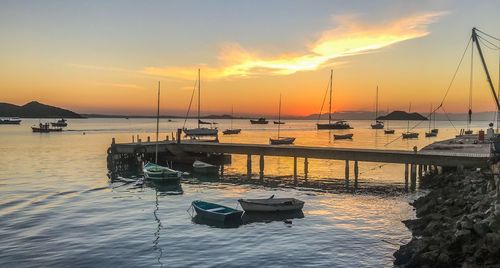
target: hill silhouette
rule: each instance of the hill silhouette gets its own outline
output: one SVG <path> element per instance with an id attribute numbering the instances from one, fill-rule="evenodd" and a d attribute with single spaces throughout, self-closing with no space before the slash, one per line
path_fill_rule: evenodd
<path id="1" fill-rule="evenodd" d="M 12 117 L 35 118 L 84 118 L 80 114 L 61 108 L 40 103 L 36 101 L 33 101 L 21 106 L 7 103 L 0 103 L 0 117 Z"/>
<path id="2" fill-rule="evenodd" d="M 380 116 L 376 119 L 381 120 L 413 120 L 415 121 L 428 120 L 427 118 L 418 113 L 408 113 L 404 111 L 394 111 L 384 116 Z"/>

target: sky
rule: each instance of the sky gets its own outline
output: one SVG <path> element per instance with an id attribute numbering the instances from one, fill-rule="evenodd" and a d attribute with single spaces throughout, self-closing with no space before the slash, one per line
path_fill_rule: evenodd
<path id="1" fill-rule="evenodd" d="M 221 0 L 215 1 L 129 1 L 123 0 L 91 1 L 34 1 L 0 0 L 0 101 L 21 105 L 33 100 L 83 113 L 151 115 L 155 113 L 158 80 L 161 84 L 161 114 L 181 115 L 186 113 L 197 79 L 197 69 L 201 71 L 201 114 L 228 114 L 233 106 L 235 115 L 273 115 L 277 113 L 280 93 L 282 97 L 282 114 L 300 116 L 319 113 L 329 80 L 330 70 L 333 70 L 333 111 L 373 111 L 375 106 L 375 88 L 379 87 L 379 105 L 381 110 L 409 110 L 427 112 L 431 105 L 437 106 L 443 98 L 470 37 L 472 27 L 476 27 L 493 36 L 500 37 L 500 1 L 456 1 L 446 0 L 412 1 L 308 1 L 304 0 L 242 1 Z M 444 103 L 447 112 L 464 112 L 468 110 L 470 81 L 472 69 L 472 108 L 475 112 L 495 110 L 495 105 L 477 54 L 472 59 L 469 46 Z M 490 44 L 483 49 L 494 84 L 498 89 L 500 51 Z M 490 39 L 494 45 L 500 46 L 500 41 Z"/>

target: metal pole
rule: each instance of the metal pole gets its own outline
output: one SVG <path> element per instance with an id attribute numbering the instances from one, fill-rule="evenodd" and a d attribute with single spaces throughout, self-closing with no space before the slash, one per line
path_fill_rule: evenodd
<path id="1" fill-rule="evenodd" d="M 155 153 L 155 163 L 158 164 L 158 145 L 159 127 L 159 122 L 160 104 L 160 81 L 158 81 L 158 93 L 157 108 L 157 112 L 156 129 L 156 136 Z"/>

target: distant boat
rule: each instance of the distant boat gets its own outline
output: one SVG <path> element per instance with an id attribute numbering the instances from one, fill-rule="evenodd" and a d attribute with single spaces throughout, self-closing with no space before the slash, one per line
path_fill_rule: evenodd
<path id="1" fill-rule="evenodd" d="M 56 122 L 51 122 L 51 124 L 50 122 L 51 126 L 56 127 L 66 127 L 68 124 L 65 122 L 68 121 L 63 118 L 62 118 Z"/>
<path id="2" fill-rule="evenodd" d="M 331 119 L 332 111 L 332 92 L 333 70 L 331 70 L 330 80 L 329 87 L 329 108 L 328 119 L 328 123 L 319 123 L 319 119 L 321 118 L 321 110 L 318 119 L 317 128 L 318 130 L 323 129 L 352 129 L 352 127 L 344 120 L 338 121 L 334 123 L 332 123 L 332 117 Z M 323 103 L 324 105 L 324 100 Z"/>
<path id="3" fill-rule="evenodd" d="M 351 133 L 347 134 L 336 134 L 332 135 L 334 136 L 334 139 L 351 139 L 353 138 L 353 134 Z"/>
<path id="4" fill-rule="evenodd" d="M 273 121 L 274 124 L 285 124 L 285 122 L 281 121 Z"/>
<path id="5" fill-rule="evenodd" d="M 395 132 L 395 130 L 394 129 L 390 129 L 389 126 L 389 120 L 386 119 L 386 129 L 384 130 L 384 134 L 394 134 Z M 389 114 L 389 108 L 387 108 L 387 114 Z"/>
<path id="6" fill-rule="evenodd" d="M 371 128 L 374 129 L 383 129 L 384 127 L 384 122 L 377 120 L 378 114 L 378 87 L 377 85 L 376 92 L 376 102 L 375 119 L 375 123 L 373 124 L 371 124 Z"/>
<path id="7" fill-rule="evenodd" d="M 237 221 L 241 220 L 241 217 L 244 211 L 234 209 L 232 208 L 217 204 L 199 200 L 192 201 L 192 206 L 196 212 L 197 216 L 209 220 L 218 221 L 220 222 Z"/>
<path id="8" fill-rule="evenodd" d="M 230 129 L 227 129 L 223 131 L 223 134 L 226 135 L 230 135 L 239 134 L 241 131 L 241 129 L 233 129 L 233 107 L 232 105 L 231 114 L 231 122 Z"/>
<path id="9" fill-rule="evenodd" d="M 219 170 L 219 167 L 214 165 L 209 164 L 198 160 L 195 160 L 193 164 L 193 172 L 199 173 L 212 174 L 218 174 Z"/>
<path id="10" fill-rule="evenodd" d="M 418 138 L 419 134 L 419 133 L 414 132 L 410 132 L 409 125 L 409 120 L 407 120 L 407 129 L 406 133 L 402 133 L 402 138 L 405 139 L 414 139 Z M 409 109 L 409 114 L 411 111 L 411 104 L 410 102 Z"/>
<path id="11" fill-rule="evenodd" d="M 294 137 L 280 137 L 280 125 L 282 124 L 278 124 L 277 137 L 276 139 L 270 138 L 270 144 L 273 145 L 280 145 L 293 144 L 296 138 Z M 279 107 L 278 118 L 278 122 L 281 122 L 281 93 L 280 95 Z"/>
<path id="12" fill-rule="evenodd" d="M 20 124 L 22 120 L 16 117 L 12 117 L 14 118 L 3 118 L 5 119 L 0 118 L 0 124 L 4 124 L 13 125 L 15 124 L 18 125 Z"/>
<path id="13" fill-rule="evenodd" d="M 178 182 L 182 176 L 181 172 L 168 168 L 170 167 L 165 167 L 158 164 L 158 145 L 159 131 L 160 97 L 160 82 L 158 82 L 157 105 L 156 128 L 156 132 L 155 155 L 155 163 L 147 162 L 143 167 L 143 172 L 145 180 L 151 180 L 157 182 Z"/>
<path id="14" fill-rule="evenodd" d="M 184 128 L 184 132 L 186 136 L 188 136 L 192 138 L 208 136 L 217 136 L 218 134 L 218 129 L 216 128 L 210 128 L 200 127 L 201 124 L 213 124 L 211 123 L 200 120 L 200 114 L 201 92 L 201 82 L 200 69 L 198 69 L 198 115 L 197 128 L 189 129 Z"/>
<path id="15" fill-rule="evenodd" d="M 425 137 L 436 137 L 438 133 L 439 132 L 435 132 L 432 130 L 438 130 L 436 129 L 431 130 L 431 124 L 433 120 L 432 121 L 433 110 L 432 103 L 431 105 L 431 110 L 429 116 L 429 121 L 428 132 L 425 133 Z"/>
<path id="16" fill-rule="evenodd" d="M 304 202 L 300 200 L 293 198 L 274 198 L 274 195 L 269 198 L 261 199 L 239 199 L 238 201 L 245 212 L 270 212 L 287 211 L 300 210 L 304 207 Z"/>
<path id="17" fill-rule="evenodd" d="M 33 132 L 38 133 L 42 133 L 57 132 L 61 132 L 62 130 L 62 128 L 51 128 L 49 124 L 50 123 L 39 123 L 39 125 L 37 126 L 33 126 L 31 127 Z"/>
<path id="18" fill-rule="evenodd" d="M 251 124 L 266 124 L 270 123 L 264 118 L 262 117 L 256 120 L 250 119 Z"/>

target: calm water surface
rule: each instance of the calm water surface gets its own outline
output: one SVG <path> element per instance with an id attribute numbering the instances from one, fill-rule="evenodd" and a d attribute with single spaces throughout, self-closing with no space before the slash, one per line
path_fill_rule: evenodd
<path id="1" fill-rule="evenodd" d="M 136 186 L 133 179 L 110 182 L 106 175 L 106 150 L 113 136 L 118 141 L 129 142 L 137 133 L 145 140 L 148 135 L 153 136 L 155 124 L 153 119 L 101 119 L 69 120 L 69 130 L 62 133 L 38 134 L 31 133 L 30 126 L 39 122 L 27 119 L 19 126 L 0 126 L 0 267 L 29 267 L 50 266 L 55 267 L 82 266 L 185 267 L 258 266 L 373 267 L 392 266 L 392 253 L 412 236 L 400 221 L 415 216 L 408 202 L 414 195 L 399 195 L 343 194 L 227 183 L 193 178 L 182 182 L 180 187 L 156 187 L 152 185 Z M 236 228 L 221 228 L 193 223 L 187 210 L 194 199 L 201 199 L 235 207 L 240 197 L 266 197 L 273 194 L 280 196 L 292 196 L 306 201 L 302 218 L 293 219 L 291 224 L 275 221 L 254 219 Z M 291 121 L 282 127 L 282 135 L 297 137 L 297 145 L 402 149 L 420 148 L 434 140 L 424 138 L 425 123 L 418 129 L 422 137 L 413 141 L 395 140 L 396 136 L 385 136 L 383 132 L 369 129 L 369 121 L 353 121 L 354 141 L 332 141 L 330 131 L 315 131 L 315 121 Z M 403 174 L 401 165 L 385 165 L 360 163 L 361 182 L 389 184 L 401 184 Z M 276 135 L 275 125 L 251 126 L 247 120 L 235 120 L 234 127 L 243 128 L 241 136 L 221 137 L 221 142 L 267 143 L 269 138 Z M 310 160 L 310 175 L 313 179 L 342 177 L 344 170 L 343 162 Z M 292 159 L 270 158 L 266 160 L 266 175 L 286 176 L 292 174 Z M 226 169 L 228 174 L 245 174 L 246 157 L 233 156 L 233 164 Z M 182 126 L 182 119 L 175 122 L 161 122 L 161 138 Z M 445 122 L 439 122 L 441 139 L 455 135 L 455 129 Z M 406 128 L 406 121 L 390 124 L 399 131 Z M 218 120 L 220 129 L 228 128 L 230 121 Z M 479 122 L 474 128 L 485 128 L 487 122 Z"/>

